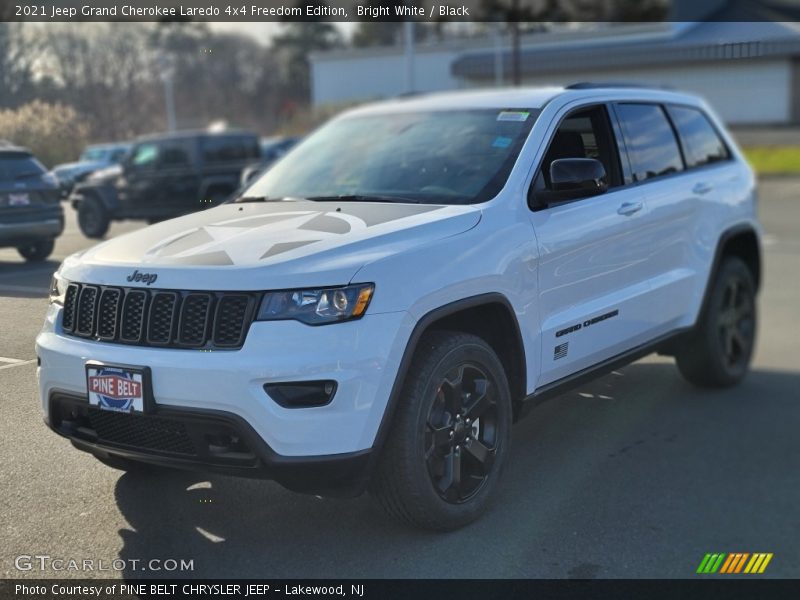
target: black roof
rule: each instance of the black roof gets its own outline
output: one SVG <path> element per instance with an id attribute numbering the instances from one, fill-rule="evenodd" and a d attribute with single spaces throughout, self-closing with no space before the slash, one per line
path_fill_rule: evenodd
<path id="1" fill-rule="evenodd" d="M 252 132 L 244 130 L 223 130 L 219 131 L 197 130 L 179 130 L 181 131 L 147 134 L 136 138 L 136 142 L 149 141 L 157 141 L 175 139 L 184 139 L 206 137 L 243 136 L 258 138 L 258 135 Z"/>
<path id="2" fill-rule="evenodd" d="M 24 147 L 16 146 L 7 142 L 0 141 L 0 153 L 7 154 L 19 154 L 32 155 L 32 152 L 28 149 Z"/>

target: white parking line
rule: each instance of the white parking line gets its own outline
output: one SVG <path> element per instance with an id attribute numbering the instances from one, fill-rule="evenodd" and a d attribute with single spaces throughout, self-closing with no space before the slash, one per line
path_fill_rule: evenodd
<path id="1" fill-rule="evenodd" d="M 10 369 L 12 368 L 30 364 L 34 363 L 38 360 L 36 359 L 29 359 L 31 360 L 22 361 L 12 364 L 11 364 L 0 366 L 0 370 Z"/>
<path id="2" fill-rule="evenodd" d="M 0 362 L 17 363 L 24 362 L 24 360 L 22 359 L 17 359 L 5 357 L 0 356 Z"/>

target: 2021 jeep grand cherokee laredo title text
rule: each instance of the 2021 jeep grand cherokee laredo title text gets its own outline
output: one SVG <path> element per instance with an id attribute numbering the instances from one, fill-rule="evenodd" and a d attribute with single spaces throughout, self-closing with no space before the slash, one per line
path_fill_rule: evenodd
<path id="1" fill-rule="evenodd" d="M 113 239 L 66 260 L 54 279 L 51 306 L 37 344 L 41 400 L 49 427 L 108 464 L 127 469 L 143 464 L 192 467 L 273 478 L 291 489 L 321 493 L 359 493 L 368 487 L 391 513 L 424 528 L 451 529 L 477 518 L 492 496 L 508 454 L 512 424 L 533 402 L 597 373 L 655 351 L 676 355 L 683 376 L 701 386 L 728 386 L 743 378 L 753 350 L 760 265 L 754 177 L 730 137 L 701 101 L 689 95 L 647 89 L 579 86 L 433 95 L 386 102 L 348 111 L 305 139 L 235 201 Z"/>

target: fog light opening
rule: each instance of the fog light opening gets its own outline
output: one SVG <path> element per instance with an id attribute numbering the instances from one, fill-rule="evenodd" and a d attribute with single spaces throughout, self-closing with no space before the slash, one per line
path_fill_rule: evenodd
<path id="1" fill-rule="evenodd" d="M 325 406 L 331 402 L 337 390 L 337 382 L 332 380 L 274 383 L 264 384 L 264 390 L 276 403 L 285 408 L 307 408 Z"/>

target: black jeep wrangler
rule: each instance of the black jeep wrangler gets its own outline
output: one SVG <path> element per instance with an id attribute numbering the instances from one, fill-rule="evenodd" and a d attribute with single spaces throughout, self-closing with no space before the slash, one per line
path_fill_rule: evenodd
<path id="1" fill-rule="evenodd" d="M 252 133 L 226 131 L 217 133 L 192 131 L 144 137 L 137 140 L 122 163 L 96 172 L 74 188 L 69 198 L 71 204 L 78 212 L 78 222 L 81 230 L 88 238 L 103 238 L 112 220 L 143 219 L 153 223 L 217 205 L 238 188 L 241 170 L 260 159 L 259 137 Z"/>

